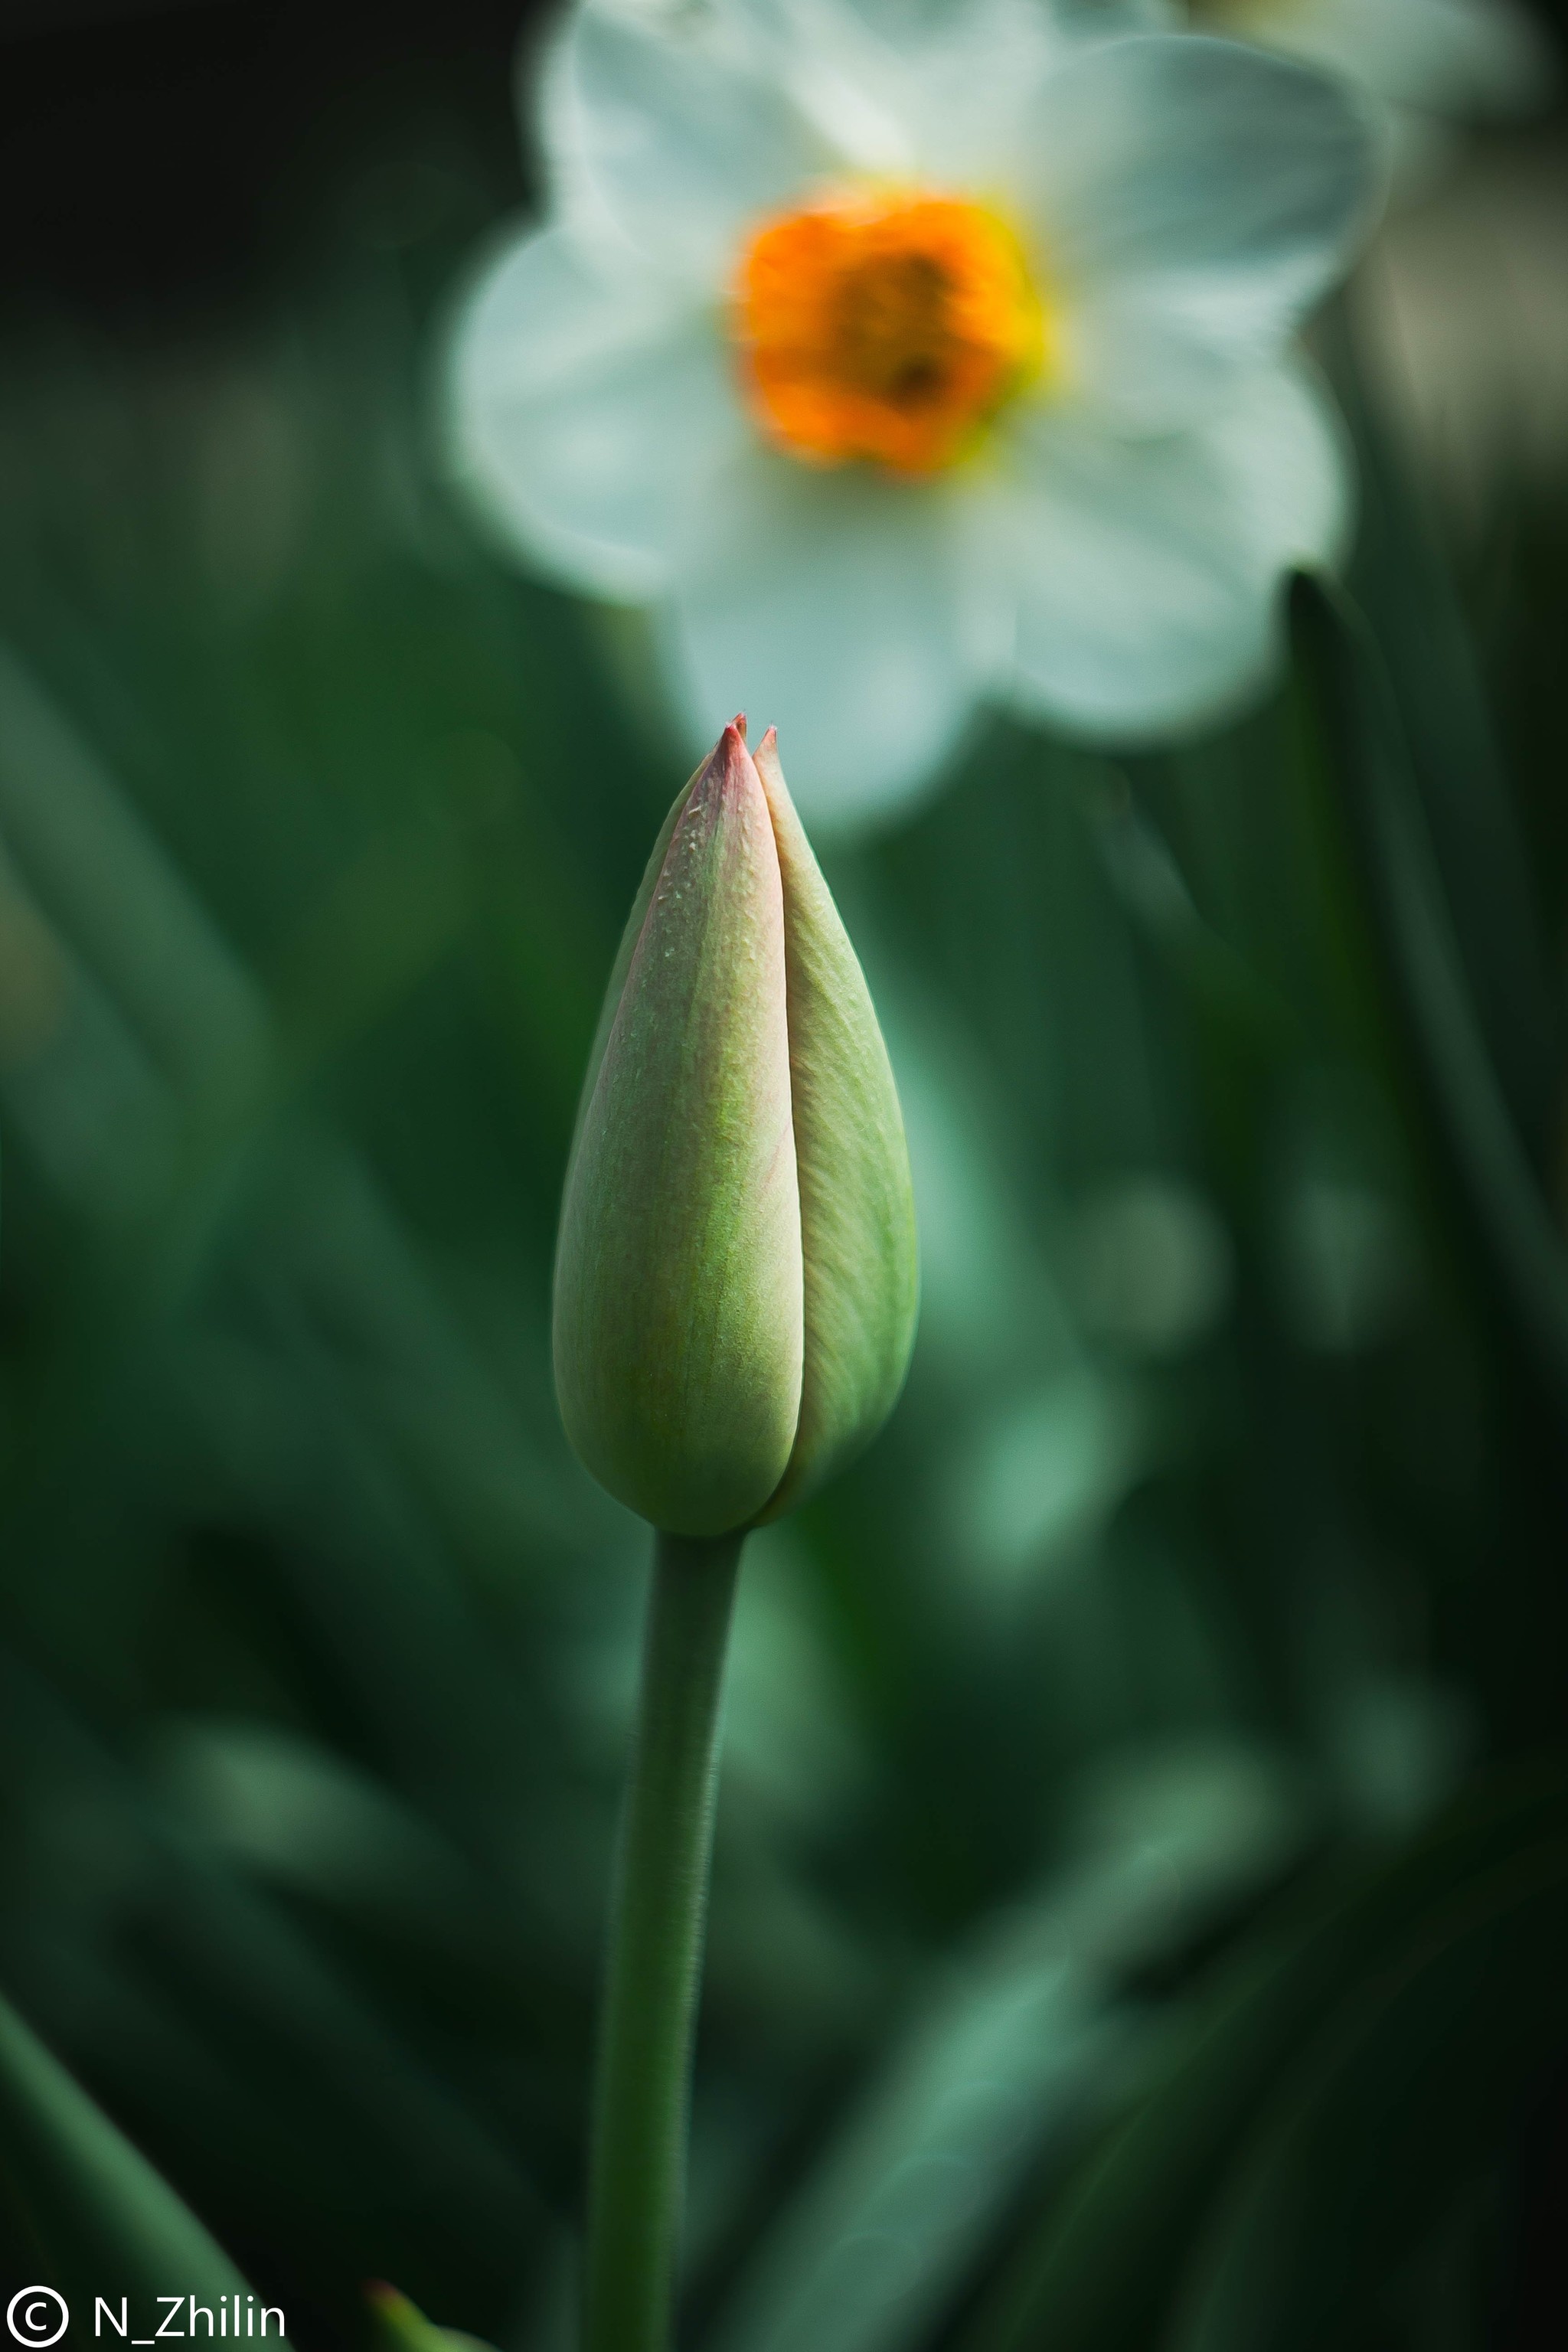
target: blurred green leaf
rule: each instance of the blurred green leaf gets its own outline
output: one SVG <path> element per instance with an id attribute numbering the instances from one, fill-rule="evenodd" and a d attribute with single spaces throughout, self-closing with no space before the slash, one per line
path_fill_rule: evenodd
<path id="1" fill-rule="evenodd" d="M 1518 810 L 1487 705 L 1474 636 L 1409 463 L 1379 412 L 1342 305 L 1332 305 L 1325 321 L 1336 384 L 1356 442 L 1362 505 L 1350 580 L 1352 595 L 1369 616 L 1409 760 L 1432 862 L 1449 909 L 1489 1058 L 1527 1155 L 1539 1171 L 1547 1167 L 1555 1149 L 1563 1042 L 1562 1004 L 1544 940 L 1541 878 L 1530 867 Z"/>
<path id="2" fill-rule="evenodd" d="M 1326 780 L 1360 862 L 1397 1008 L 1418 1058 L 1452 1165 L 1478 1225 L 1510 1320 L 1556 1400 L 1559 1413 L 1568 1418 L 1568 1249 L 1555 1226 L 1503 1093 L 1476 1013 L 1469 982 L 1413 782 L 1397 717 L 1367 632 L 1342 594 L 1303 578 L 1292 590 L 1292 619 L 1296 646 L 1311 706 L 1322 730 Z"/>
<path id="3" fill-rule="evenodd" d="M 1279 2080 L 1342 2006 L 1376 1996 L 1390 1970 L 1396 1979 L 1426 1945 L 1518 1872 L 1532 1892 L 1542 1855 L 1550 1871 L 1550 1902 L 1558 1904 L 1562 1843 L 1568 1827 L 1568 1780 L 1552 1765 L 1477 1795 L 1394 1863 L 1330 1873 L 1330 1883 L 1300 1895 L 1240 1944 L 1206 1990 L 1179 2010 L 1152 2082 L 1089 2157 L 1004 2270 L 963 2341 L 964 2352 L 1131 2352 L 1157 2335 L 1190 2255 L 1194 2238 L 1276 2095 Z M 1258 2333 L 1235 2342 L 1274 2341 Z"/>
<path id="4" fill-rule="evenodd" d="M 1172 2352 L 1297 2352 L 1345 2338 L 1375 2305 L 1378 2294 L 1485 2165 L 1568 2044 L 1568 1810 L 1553 1825 L 1466 1882 L 1389 1945 L 1297 2058 L 1254 2133 L 1242 2143 L 1183 2291 Z"/>
<path id="5" fill-rule="evenodd" d="M 246 2282 L 188 2209 L 29 2030 L 9 2003 L 0 1997 L 0 2165 L 59 2287 L 84 2306 L 97 2294 L 118 2302 L 123 2294 L 153 2309 L 158 2294 L 195 2294 L 198 2300 L 247 2294 Z"/>
<path id="6" fill-rule="evenodd" d="M 1041 2153 L 1069 2145 L 1109 2066 L 1125 2064 L 1143 2020 L 1121 1989 L 1128 1975 L 1200 1935 L 1239 1897 L 1276 1874 L 1303 1832 L 1299 1803 L 1274 1759 L 1244 1747 L 1212 1744 L 1123 1759 L 1086 1792 L 1077 1849 L 1044 1894 L 995 1924 L 976 1948 L 952 1956 L 791 2202 L 773 2217 L 715 2326 L 702 2338 L 708 2352 L 889 2352 L 910 2338 L 910 2315 L 942 2309 Z"/>

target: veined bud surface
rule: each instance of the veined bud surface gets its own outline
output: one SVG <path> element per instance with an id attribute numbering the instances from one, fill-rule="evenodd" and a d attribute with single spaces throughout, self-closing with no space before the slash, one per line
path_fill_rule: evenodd
<path id="1" fill-rule="evenodd" d="M 909 1162 L 896 1089 L 863 974 L 788 795 L 771 730 L 752 758 L 740 720 L 729 729 L 671 809 L 623 937 L 590 1062 L 563 1198 L 554 1291 L 554 1370 L 565 1430 L 583 1461 L 614 1495 L 669 1534 L 712 1537 L 778 1516 L 868 1442 L 890 1412 L 907 1370 L 918 1304 L 918 1270 Z"/>

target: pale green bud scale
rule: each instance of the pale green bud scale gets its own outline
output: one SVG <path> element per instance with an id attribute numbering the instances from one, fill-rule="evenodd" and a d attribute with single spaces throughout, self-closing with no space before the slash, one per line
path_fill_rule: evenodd
<path id="1" fill-rule="evenodd" d="M 893 1408 L 907 1372 L 918 1310 L 918 1262 L 912 1192 L 902 1118 L 888 1055 L 863 972 L 785 786 L 772 729 L 757 749 L 756 762 L 773 818 L 784 896 L 793 1116 L 800 1196 L 805 1295 L 805 1357 L 800 1418 L 786 1475 L 762 1517 L 772 1519 L 801 1500 L 873 1438 Z"/>

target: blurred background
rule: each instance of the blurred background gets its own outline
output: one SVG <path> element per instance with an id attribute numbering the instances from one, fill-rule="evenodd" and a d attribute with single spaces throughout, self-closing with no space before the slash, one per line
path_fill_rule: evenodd
<path id="1" fill-rule="evenodd" d="M 432 393 L 442 324 L 476 256 L 530 195 L 512 98 L 518 0 L 214 0 L 177 8 L 6 0 L 0 28 L 0 1983 L 312 2347 L 360 2340 L 362 2281 L 389 2276 L 440 2320 L 516 2352 L 562 2352 L 568 2326 L 591 2015 L 646 1565 L 646 1535 L 576 1468 L 556 1424 L 546 1347 L 552 1227 L 578 1079 L 618 929 L 681 767 L 645 696 L 636 634 L 503 564 L 444 483 Z M 1258 1952 L 1306 1947 L 1342 1890 L 1409 1864 L 1562 1735 L 1568 1644 L 1563 1286 L 1568 835 L 1568 158 L 1560 116 L 1479 137 L 1390 225 L 1320 335 L 1357 436 L 1365 508 L 1354 575 L 1411 754 L 1437 946 L 1400 948 L 1398 877 L 1358 820 L 1309 663 L 1245 724 L 1177 753 L 1116 761 L 998 723 L 923 812 L 827 864 L 888 1028 L 916 1158 L 926 1302 L 910 1391 L 873 1454 L 750 1558 L 733 1660 L 696 2107 L 687 2330 L 710 2352 L 867 2352 L 959 2344 L 1182 2020 L 1232 2012 Z M 1532 2347 L 1561 2339 L 1568 2154 L 1560 1941 L 1538 2000 L 1499 1958 L 1449 1982 L 1293 2151 L 1290 2243 L 1251 2335 L 1186 2323 L 1194 2246 L 1222 2269 L 1297 2062 L 1319 2081 L 1368 1982 L 1347 1961 L 1295 2042 L 1267 2044 L 1245 2109 L 1202 2087 L 1209 2183 L 1114 2329 L 1050 2342 Z M 37 2274 L 16 2206 L 0 2210 L 0 2277 Z"/>

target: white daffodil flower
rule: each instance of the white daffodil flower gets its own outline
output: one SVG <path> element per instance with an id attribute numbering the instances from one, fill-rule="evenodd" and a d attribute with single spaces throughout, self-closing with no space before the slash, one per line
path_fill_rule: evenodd
<path id="1" fill-rule="evenodd" d="M 1553 77 L 1552 57 L 1540 28 L 1517 0 L 1189 0 L 1190 21 L 1201 29 L 1242 38 L 1342 74 L 1363 88 L 1386 110 L 1386 126 L 1398 155 L 1419 162 L 1444 122 L 1503 115 L 1527 110 L 1550 91 Z"/>
<path id="2" fill-rule="evenodd" d="M 1258 689 L 1277 659 L 1279 583 L 1287 566 L 1333 561 L 1348 531 L 1348 472 L 1335 416 L 1288 347 L 1301 315 L 1339 275 L 1370 219 L 1374 144 L 1352 99 L 1331 79 L 1245 46 L 1182 32 L 1110 31 L 1105 10 L 1008 0 L 577 0 L 547 54 L 540 108 L 551 216 L 495 257 L 466 304 L 454 341 L 451 414 L 459 470 L 529 557 L 591 594 L 655 605 L 694 739 L 741 705 L 779 728 L 800 804 L 817 824 L 850 824 L 906 800 L 949 756 L 982 698 L 1123 744 L 1204 723 Z"/>

